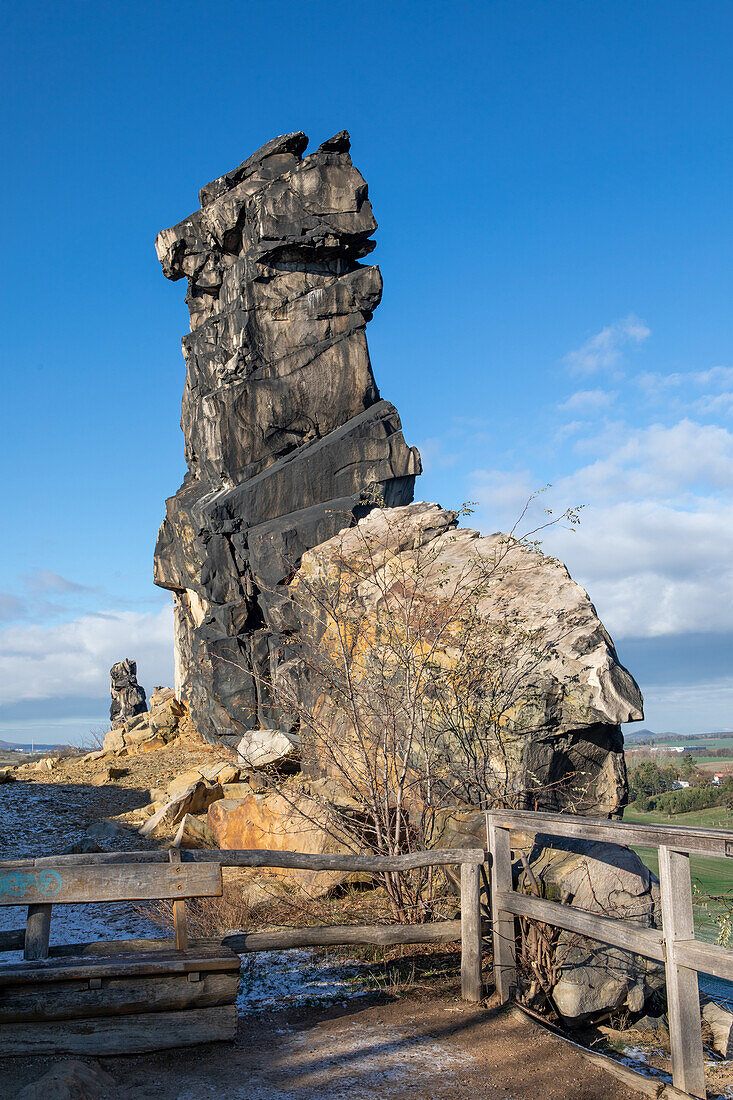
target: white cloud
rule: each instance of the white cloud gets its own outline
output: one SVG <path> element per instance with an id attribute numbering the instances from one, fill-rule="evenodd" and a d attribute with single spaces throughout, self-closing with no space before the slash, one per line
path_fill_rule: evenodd
<path id="1" fill-rule="evenodd" d="M 673 499 L 678 503 L 701 493 L 701 486 L 708 486 L 710 490 L 728 490 L 733 483 L 733 433 L 718 425 L 702 425 L 686 418 L 671 426 L 656 424 L 640 429 L 624 428 L 616 424 L 603 436 L 587 441 L 585 445 L 603 453 L 596 460 L 560 481 L 557 486 L 561 495 L 573 498 L 572 503 L 596 504 L 601 500 L 636 499 Z"/>
<path id="2" fill-rule="evenodd" d="M 731 415 L 733 412 L 733 392 L 725 392 L 715 395 L 709 394 L 705 394 L 694 402 L 693 406 L 694 410 L 702 415 Z"/>
<path id="3" fill-rule="evenodd" d="M 642 344 L 650 335 L 651 331 L 644 321 L 631 314 L 607 326 L 590 338 L 579 348 L 569 353 L 563 360 L 575 374 L 589 374 L 614 365 L 620 360 L 624 346 Z"/>
<path id="4" fill-rule="evenodd" d="M 27 590 L 35 594 L 41 593 L 46 594 L 50 593 L 59 594 L 90 592 L 96 591 L 96 589 L 70 580 L 51 570 L 38 568 L 23 577 L 24 584 Z"/>
<path id="5" fill-rule="evenodd" d="M 733 385 L 733 367 L 717 366 L 704 370 L 664 374 L 655 372 L 643 372 L 636 376 L 635 381 L 641 388 L 651 393 L 669 389 L 682 388 L 687 386 L 700 388 L 705 386 L 720 387 Z"/>
<path id="6" fill-rule="evenodd" d="M 599 389 L 578 391 L 573 394 L 564 402 L 558 405 L 559 410 L 588 413 L 599 410 L 608 406 L 615 400 L 616 393 Z"/>
<path id="7" fill-rule="evenodd" d="M 587 588 L 610 632 L 618 636 L 653 637 L 691 632 L 727 632 L 733 624 L 733 560 L 729 551 L 733 542 L 733 504 L 723 508 L 712 503 L 693 512 L 653 502 L 637 501 L 596 508 L 590 507 L 584 511 L 580 528 L 572 532 L 559 527 L 546 534 L 545 549 L 564 560 L 574 577 Z"/>
<path id="8" fill-rule="evenodd" d="M 558 515 L 568 506 L 586 505 L 579 529 L 556 527 L 545 533 L 545 549 L 565 561 L 574 577 L 586 587 L 612 635 L 649 637 L 686 632 L 724 632 L 733 628 L 733 434 L 722 428 L 685 419 L 670 427 L 655 424 L 643 429 L 615 428 L 594 442 L 598 457 L 557 482 L 527 518 L 526 527 L 543 521 L 542 507 L 550 504 Z M 484 530 L 507 529 L 513 525 L 534 486 L 527 472 L 509 474 L 492 471 L 474 471 L 471 493 L 479 502 L 479 524 Z"/>
<path id="9" fill-rule="evenodd" d="M 172 683 L 173 668 L 172 609 L 170 605 L 155 613 L 141 613 L 129 611 L 84 615 L 74 620 L 50 625 L 11 625 L 0 631 L 0 705 L 35 699 L 59 698 L 68 696 L 93 697 L 105 696 L 109 690 L 109 669 L 114 662 L 128 656 L 137 660 L 139 679 L 147 686 Z"/>

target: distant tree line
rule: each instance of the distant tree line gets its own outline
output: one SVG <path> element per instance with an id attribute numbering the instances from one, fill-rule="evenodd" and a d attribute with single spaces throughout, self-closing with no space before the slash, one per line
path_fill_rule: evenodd
<path id="1" fill-rule="evenodd" d="M 679 761 L 660 767 L 655 761 L 645 760 L 629 771 L 629 799 L 634 809 L 643 812 L 656 811 L 670 814 L 683 813 L 723 805 L 733 805 L 733 778 L 725 780 L 718 785 L 710 785 L 710 776 L 695 767 L 694 759 L 688 754 L 684 754 Z M 689 787 L 674 789 L 674 783 L 682 779 L 690 783 Z"/>

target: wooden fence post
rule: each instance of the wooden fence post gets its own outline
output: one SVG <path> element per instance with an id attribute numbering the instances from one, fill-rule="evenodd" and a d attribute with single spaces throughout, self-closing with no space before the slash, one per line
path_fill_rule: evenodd
<path id="1" fill-rule="evenodd" d="M 464 1000 L 476 1003 L 481 1001 L 483 995 L 482 972 L 482 940 L 480 898 L 480 876 L 481 864 L 464 862 L 461 866 L 461 992 Z"/>
<path id="2" fill-rule="evenodd" d="M 186 950 L 188 946 L 187 917 L 186 912 L 186 903 L 185 899 L 173 900 L 174 935 L 175 939 L 175 948 L 178 950 Z M 169 862 L 174 863 L 180 863 L 181 859 L 180 850 L 175 848 L 169 848 Z"/>
<path id="3" fill-rule="evenodd" d="M 681 965 L 676 961 L 676 941 L 694 939 L 694 923 L 689 855 L 661 845 L 659 849 L 659 864 L 662 908 L 662 919 L 666 960 L 665 964 L 668 1013 L 674 1087 L 699 1098 L 705 1098 L 705 1074 L 697 971 Z"/>
<path id="4" fill-rule="evenodd" d="M 49 942 L 52 908 L 52 904 L 29 904 L 28 909 L 24 945 L 24 959 L 29 960 L 45 959 L 49 956 Z"/>
<path id="5" fill-rule="evenodd" d="M 516 986 L 515 920 L 513 915 L 499 908 L 497 900 L 501 893 L 513 891 L 511 860 L 511 834 L 509 829 L 499 827 L 494 824 L 493 816 L 489 813 L 489 844 L 491 860 L 491 903 L 495 984 L 501 1003 L 506 1003 Z"/>

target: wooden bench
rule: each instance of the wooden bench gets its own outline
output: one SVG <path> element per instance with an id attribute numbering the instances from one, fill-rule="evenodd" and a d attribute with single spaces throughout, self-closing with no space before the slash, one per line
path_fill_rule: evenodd
<path id="1" fill-rule="evenodd" d="M 133 1053 L 235 1038 L 236 1028 L 236 997 L 239 985 L 240 956 L 223 946 L 189 947 L 186 924 L 186 899 L 222 896 L 221 864 L 215 863 L 180 863 L 180 852 L 172 848 L 168 863 L 71 864 L 49 860 L 0 865 L 0 905 L 28 906 L 23 963 L 0 965 L 0 1054 L 110 1054 Z M 49 937 L 53 906 L 60 904 L 161 901 L 172 900 L 175 937 L 171 950 L 146 949 L 145 941 L 138 941 L 135 950 L 105 954 L 105 943 L 95 944 L 95 954 L 73 955 L 74 945 L 64 946 L 64 958 L 49 958 Z"/>

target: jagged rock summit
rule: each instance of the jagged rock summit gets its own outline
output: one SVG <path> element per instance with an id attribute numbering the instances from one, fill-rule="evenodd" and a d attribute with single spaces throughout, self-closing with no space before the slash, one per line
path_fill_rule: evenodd
<path id="1" fill-rule="evenodd" d="M 397 411 L 378 394 L 364 332 L 382 293 L 380 269 L 359 262 L 374 249 L 375 222 L 364 179 L 351 162 L 349 134 L 344 130 L 304 157 L 308 139 L 300 132 L 274 138 L 235 169 L 201 188 L 201 209 L 157 237 L 156 250 L 168 279 L 187 278 L 191 332 L 182 339 L 187 370 L 181 419 L 188 473 L 167 506 L 155 553 L 155 582 L 175 594 L 176 695 L 188 705 L 200 734 L 211 740 L 260 727 L 277 727 L 279 718 L 267 688 L 280 645 L 281 609 L 287 598 L 278 594 L 306 550 L 328 539 L 380 499 L 390 506 L 409 504 L 420 465 L 419 453 L 405 444 Z"/>

